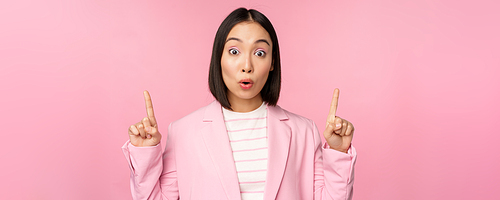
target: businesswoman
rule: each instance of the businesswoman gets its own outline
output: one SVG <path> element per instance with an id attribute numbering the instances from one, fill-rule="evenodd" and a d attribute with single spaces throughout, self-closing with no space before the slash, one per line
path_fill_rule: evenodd
<path id="1" fill-rule="evenodd" d="M 350 122 L 335 115 L 340 91 L 335 88 L 326 127 L 323 134 L 319 133 L 313 121 L 285 110 L 276 105 L 279 97 L 281 78 L 281 69 L 278 39 L 272 24 L 262 13 L 251 9 L 239 8 L 230 13 L 220 26 L 215 37 L 209 71 L 209 88 L 216 100 L 210 104 L 170 124 L 166 138 L 166 144 L 164 152 L 161 143 L 162 136 L 158 131 L 158 123 L 155 118 L 152 101 L 149 92 L 144 92 L 147 114 L 141 121 L 129 127 L 128 133 L 130 139 L 122 148 L 131 169 L 130 183 L 133 199 L 269 199 L 328 199 L 343 200 L 352 198 L 352 193 L 356 152 L 351 145 L 354 129 Z M 326 143 L 321 144 L 321 137 L 326 139 Z"/>

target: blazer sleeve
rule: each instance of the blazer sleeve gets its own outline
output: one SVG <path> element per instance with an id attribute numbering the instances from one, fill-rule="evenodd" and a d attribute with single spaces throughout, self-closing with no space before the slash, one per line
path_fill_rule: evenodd
<path id="1" fill-rule="evenodd" d="M 123 145 L 122 150 L 128 162 L 131 171 L 130 176 L 130 184 L 132 196 L 134 200 L 175 200 L 179 199 L 177 180 L 177 175 L 173 142 L 173 137 L 168 135 L 165 152 L 162 153 L 161 143 L 156 146 L 150 147 L 136 147 L 128 141 Z M 168 133 L 170 133 L 171 126 L 170 125 Z"/>
<path id="2" fill-rule="evenodd" d="M 352 199 L 353 192 L 354 170 L 357 155 L 355 149 L 352 144 L 347 154 L 345 153 L 330 149 L 327 143 L 321 145 L 321 136 L 319 133 L 315 124 L 313 124 L 314 128 L 315 146 L 315 154 L 314 179 L 314 199 L 319 200 L 348 200 Z"/>

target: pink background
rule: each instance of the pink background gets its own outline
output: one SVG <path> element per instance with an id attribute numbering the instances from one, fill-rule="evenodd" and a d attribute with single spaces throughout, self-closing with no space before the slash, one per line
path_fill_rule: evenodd
<path id="1" fill-rule="evenodd" d="M 327 1 L 315 3 L 300 1 L 276 2 L 260 1 L 218 2 L 192 1 L 104 1 L 98 0 L 76 1 L 51 0 L 47 1 L 10 1 L 0 3 L 0 110 L 2 137 L 0 148 L 0 199 L 131 199 L 129 184 L 129 169 L 120 148 L 127 139 L 127 127 L 146 115 L 141 91 L 146 89 L 151 92 L 161 132 L 165 134 L 169 123 L 212 101 L 207 84 L 208 65 L 215 32 L 226 15 L 239 6 L 255 8 L 266 14 L 274 24 L 280 41 L 283 72 L 282 94 L 279 104 L 284 108 L 312 119 L 323 130 L 333 90 L 336 86 L 341 89 L 338 115 L 353 122 L 356 128 L 354 143 L 359 153 L 356 174 L 354 199 L 400 200 L 407 199 L 498 199 L 500 195 L 500 155 L 498 122 L 500 118 L 500 51 L 499 4 L 494 1 Z"/>

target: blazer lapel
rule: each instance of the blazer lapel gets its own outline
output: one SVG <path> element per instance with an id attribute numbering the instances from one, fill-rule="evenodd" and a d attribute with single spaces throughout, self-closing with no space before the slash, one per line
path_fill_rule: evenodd
<path id="1" fill-rule="evenodd" d="M 215 167 L 223 187 L 228 198 L 232 200 L 235 199 L 240 200 L 241 198 L 238 179 L 234 163 L 234 161 L 225 125 L 222 114 L 221 106 L 216 100 L 207 107 L 203 120 L 203 123 L 208 123 L 200 130 L 206 147 L 211 157 L 212 163 Z"/>
<path id="2" fill-rule="evenodd" d="M 291 138 L 291 129 L 284 121 L 288 121 L 288 117 L 282 108 L 278 106 L 268 106 L 268 165 L 265 189 L 264 192 L 264 199 L 275 199 L 283 178 L 284 172 L 288 158 L 289 153 L 289 149 Z"/>

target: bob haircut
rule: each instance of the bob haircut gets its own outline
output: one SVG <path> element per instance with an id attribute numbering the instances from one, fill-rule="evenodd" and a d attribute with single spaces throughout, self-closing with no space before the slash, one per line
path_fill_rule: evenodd
<path id="1" fill-rule="evenodd" d="M 212 94 L 221 105 L 227 109 L 233 110 L 227 97 L 227 91 L 228 89 L 223 80 L 221 68 L 221 59 L 228 34 L 235 25 L 242 22 L 258 22 L 268 33 L 272 41 L 272 71 L 269 72 L 268 78 L 264 86 L 260 92 L 263 100 L 269 105 L 276 106 L 279 96 L 281 84 L 281 69 L 279 48 L 277 36 L 274 28 L 268 18 L 263 14 L 253 9 L 238 8 L 228 15 L 221 24 L 215 36 L 212 53 L 209 72 L 209 87 Z"/>

